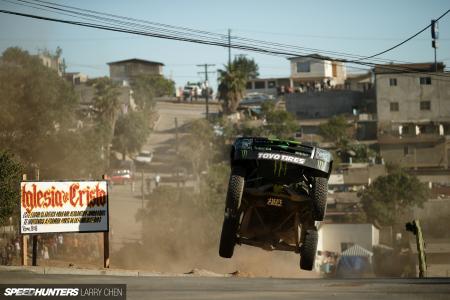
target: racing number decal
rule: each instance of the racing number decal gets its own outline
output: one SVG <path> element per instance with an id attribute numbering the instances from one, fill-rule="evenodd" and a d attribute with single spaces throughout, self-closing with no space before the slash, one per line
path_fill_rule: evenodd
<path id="1" fill-rule="evenodd" d="M 275 206 L 280 207 L 284 206 L 283 205 L 283 203 L 282 199 L 276 198 L 269 198 L 267 201 L 267 205 Z"/>

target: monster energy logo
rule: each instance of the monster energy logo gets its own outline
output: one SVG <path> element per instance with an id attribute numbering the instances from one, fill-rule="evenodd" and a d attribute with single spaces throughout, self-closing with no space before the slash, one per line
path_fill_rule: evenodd
<path id="1" fill-rule="evenodd" d="M 248 150 L 241 150 L 241 156 L 244 158 L 246 158 L 248 154 Z"/>
<path id="2" fill-rule="evenodd" d="M 321 160 L 317 160 L 317 165 L 319 169 L 323 169 L 325 166 L 325 162 Z"/>
<path id="3" fill-rule="evenodd" d="M 283 172 L 285 177 L 287 170 L 287 162 L 280 161 L 274 160 L 274 176 L 276 176 L 280 177 Z"/>

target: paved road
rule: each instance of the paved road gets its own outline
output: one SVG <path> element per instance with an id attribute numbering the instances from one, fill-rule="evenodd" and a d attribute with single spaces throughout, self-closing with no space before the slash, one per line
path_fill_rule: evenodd
<path id="1" fill-rule="evenodd" d="M 347 300 L 358 299 L 374 299 L 378 300 L 389 299 L 426 299 L 450 299 L 450 279 L 427 279 L 423 280 L 415 279 L 349 279 L 335 280 L 313 279 L 284 279 L 262 278 L 233 278 L 211 277 L 136 277 L 102 276 L 56 275 L 41 275 L 22 272 L 0 272 L 0 283 L 5 284 L 21 283 L 70 284 L 93 283 L 103 284 L 114 283 L 127 283 L 127 299 L 131 300 L 138 299 L 343 299 Z"/>
<path id="2" fill-rule="evenodd" d="M 156 108 L 160 117 L 144 148 L 155 152 L 154 161 L 149 169 L 152 173 L 144 175 L 147 177 L 153 178 L 155 170 L 159 167 L 169 166 L 175 161 L 169 150 L 173 146 L 173 142 L 175 138 L 175 133 L 174 129 L 175 125 L 174 119 L 177 118 L 180 129 L 180 136 L 182 133 L 182 127 L 191 121 L 205 117 L 205 106 L 201 104 L 194 104 L 163 102 L 158 102 Z M 110 194 L 110 224 L 113 232 L 112 249 L 117 250 L 125 243 L 140 240 L 142 229 L 141 223 L 136 220 L 137 213 L 141 210 L 142 202 L 140 197 L 141 193 L 141 180 L 136 181 L 134 192 L 131 191 L 131 185 L 119 186 L 114 186 Z M 218 108 L 217 104 L 213 104 L 209 107 L 211 112 L 217 112 Z M 170 176 L 163 172 L 159 172 L 163 176 Z"/>

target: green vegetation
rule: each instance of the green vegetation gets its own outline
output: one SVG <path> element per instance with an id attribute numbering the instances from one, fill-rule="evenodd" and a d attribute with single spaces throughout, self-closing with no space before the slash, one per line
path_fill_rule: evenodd
<path id="1" fill-rule="evenodd" d="M 342 116 L 335 116 L 329 119 L 327 123 L 320 125 L 320 135 L 322 135 L 326 141 L 335 143 L 337 147 L 342 147 L 347 145 L 350 138 L 348 131 L 349 126 L 347 121 L 345 117 L 341 115 Z"/>
<path id="2" fill-rule="evenodd" d="M 8 220 L 12 215 L 17 216 L 19 208 L 20 199 L 20 195 L 18 192 L 20 189 L 20 183 L 22 171 L 22 167 L 20 163 L 16 161 L 14 157 L 10 154 L 6 152 L 2 151 L 0 154 L 0 225 L 7 224 Z"/>
<path id="3" fill-rule="evenodd" d="M 379 177 L 365 190 L 361 192 L 360 196 L 362 205 L 368 219 L 371 223 L 376 220 L 379 224 L 390 226 L 403 222 L 401 219 L 408 210 L 414 207 L 421 207 L 428 197 L 428 191 L 426 185 L 420 182 L 415 176 L 411 175 L 400 169 L 396 169 L 391 171 L 388 175 Z"/>
<path id="4" fill-rule="evenodd" d="M 133 92 L 133 97 L 139 109 L 143 111 L 149 112 L 153 111 L 155 104 L 155 97 L 167 96 L 168 95 L 173 95 L 175 91 L 175 83 L 172 81 L 167 79 L 162 76 L 150 75 L 143 75 L 136 76 L 131 84 Z"/>
<path id="5" fill-rule="evenodd" d="M 141 111 L 134 112 L 130 112 L 124 115 L 120 115 L 115 125 L 115 132 L 113 140 L 113 149 L 121 153 L 122 155 L 122 159 L 125 159 L 126 155 L 135 153 L 139 151 L 144 144 L 150 132 L 150 129 L 147 122 L 145 113 Z"/>
<path id="6" fill-rule="evenodd" d="M 89 147 L 95 144 L 94 130 L 76 130 L 76 120 L 77 98 L 71 85 L 65 81 L 54 71 L 42 65 L 40 59 L 18 48 L 10 48 L 5 50 L 0 59 L 0 115 L 0 144 L 3 149 L 15 154 L 25 169 L 40 167 L 42 178 L 65 178 L 86 176 L 99 170 L 95 163 L 99 153 Z"/>
<path id="7" fill-rule="evenodd" d="M 225 66 L 225 70 L 219 70 L 219 87 L 218 85 L 219 99 L 224 101 L 223 109 L 226 114 L 235 113 L 240 101 L 244 96 L 247 80 L 256 78 L 259 74 L 257 65 L 253 59 L 248 59 L 244 56 L 240 56 L 235 58 L 230 65 Z"/>

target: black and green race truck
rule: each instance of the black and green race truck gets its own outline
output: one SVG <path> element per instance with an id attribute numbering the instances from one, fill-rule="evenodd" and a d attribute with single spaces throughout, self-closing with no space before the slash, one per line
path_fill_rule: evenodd
<path id="1" fill-rule="evenodd" d="M 331 172 L 333 161 L 331 153 L 322 149 L 293 141 L 288 141 L 258 137 L 243 137 L 235 140 L 230 153 L 231 171 L 226 199 L 225 210 L 219 249 L 220 257 L 231 258 L 236 244 L 244 244 L 259 247 L 266 250 L 274 250 L 293 251 L 300 254 L 300 268 L 306 270 L 313 270 L 318 240 L 317 223 L 325 218 L 328 187 L 328 180 Z"/>

